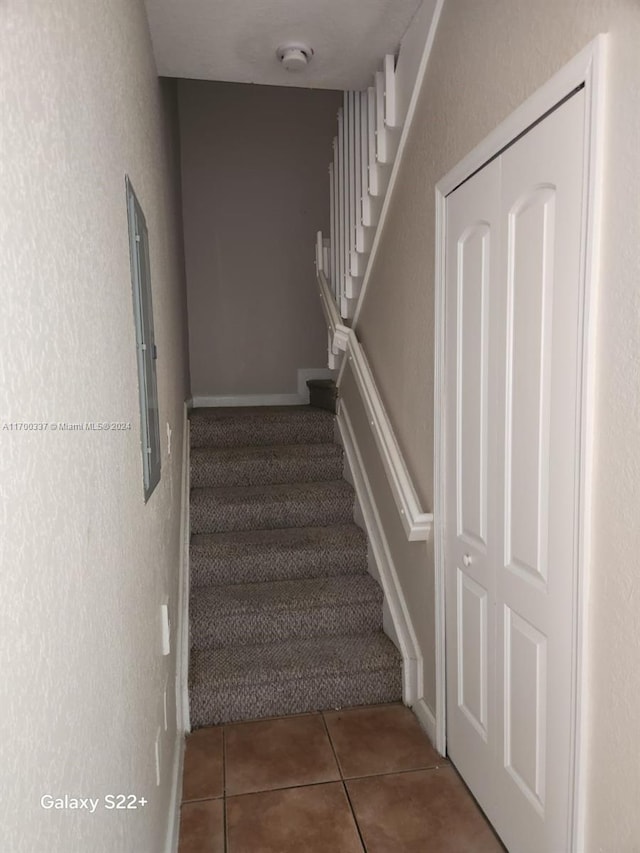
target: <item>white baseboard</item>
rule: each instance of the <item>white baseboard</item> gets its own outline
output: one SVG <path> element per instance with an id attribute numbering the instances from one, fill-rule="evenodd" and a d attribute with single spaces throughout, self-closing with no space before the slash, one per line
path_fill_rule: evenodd
<path id="1" fill-rule="evenodd" d="M 437 727 L 436 718 L 434 713 L 423 698 L 418 698 L 411 706 L 423 729 L 429 738 L 432 744 L 437 750 Z"/>
<path id="2" fill-rule="evenodd" d="M 406 705 L 413 705 L 423 694 L 423 658 L 400 585 L 389 545 L 380 518 L 373 493 L 356 440 L 347 408 L 342 400 L 337 419 L 346 456 L 376 567 L 403 661 L 403 699 Z"/>
<path id="3" fill-rule="evenodd" d="M 305 405 L 309 404 L 309 391 L 306 385 L 307 379 L 332 378 L 335 374 L 332 370 L 325 368 L 299 368 L 297 372 L 297 392 L 291 393 L 228 395 L 195 395 L 191 401 L 193 408 L 212 407 L 276 406 Z"/>
<path id="4" fill-rule="evenodd" d="M 165 846 L 165 853 L 178 853 L 180 818 L 180 810 L 182 795 L 182 783 L 184 764 L 185 740 L 181 733 L 178 733 L 174 748 L 174 758 L 172 771 L 171 790 L 167 834 Z"/>
<path id="5" fill-rule="evenodd" d="M 177 613 L 176 638 L 176 697 L 177 727 L 180 734 L 190 732 L 190 722 L 188 690 L 189 642 L 189 552 L 190 530 L 190 423 L 188 415 L 190 407 L 186 402 L 184 409 L 182 461 L 181 506 L 179 587 Z"/>
<path id="6" fill-rule="evenodd" d="M 296 393 L 287 393 L 283 394 L 226 395 L 210 396 L 193 396 L 193 408 L 214 407 L 228 407 L 298 405 L 303 404 L 304 400 Z"/>

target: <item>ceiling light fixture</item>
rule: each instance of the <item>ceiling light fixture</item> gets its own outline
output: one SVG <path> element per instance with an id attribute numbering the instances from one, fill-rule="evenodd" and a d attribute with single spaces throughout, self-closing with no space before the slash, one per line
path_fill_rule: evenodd
<path id="1" fill-rule="evenodd" d="M 307 66 L 313 56 L 313 50 L 309 46 L 302 44 L 286 44 L 277 49 L 276 54 L 283 67 L 288 71 L 294 72 L 304 70 Z"/>

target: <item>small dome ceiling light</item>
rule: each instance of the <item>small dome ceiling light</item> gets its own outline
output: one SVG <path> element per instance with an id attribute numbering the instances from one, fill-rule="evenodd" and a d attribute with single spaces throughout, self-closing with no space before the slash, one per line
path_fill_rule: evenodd
<path id="1" fill-rule="evenodd" d="M 301 44 L 286 44 L 278 48 L 276 52 L 278 59 L 286 70 L 292 72 L 300 71 L 305 69 L 313 56 L 313 50 L 309 46 Z"/>

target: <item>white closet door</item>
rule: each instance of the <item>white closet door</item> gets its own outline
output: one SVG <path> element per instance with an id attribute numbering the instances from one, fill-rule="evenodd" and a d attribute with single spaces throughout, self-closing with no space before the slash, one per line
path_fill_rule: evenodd
<path id="1" fill-rule="evenodd" d="M 493 773 L 496 727 L 495 631 L 496 565 L 495 518 L 491 518 L 490 489 L 496 482 L 496 458 L 492 404 L 498 392 L 490 368 L 497 355 L 491 351 L 492 294 L 499 265 L 500 162 L 495 160 L 447 199 L 446 306 L 447 465 L 446 512 L 446 596 L 447 738 L 449 755 L 487 813 L 493 808 L 493 787 L 486 784 L 487 776 Z"/>
<path id="2" fill-rule="evenodd" d="M 571 766 L 571 735 L 575 609 L 575 555 L 579 449 L 579 351 L 582 339 L 580 327 L 582 200 L 584 132 L 584 93 L 580 91 L 503 154 L 501 200 L 504 235 L 499 303 L 504 314 L 505 355 L 496 367 L 505 392 L 497 402 L 497 433 L 501 449 L 498 497 L 500 559 L 496 573 L 498 646 L 497 675 L 502 691 L 499 704 L 500 758 L 499 798 L 502 804 L 499 829 L 514 851 L 551 852 L 568 849 Z"/>
<path id="3" fill-rule="evenodd" d="M 558 853 L 569 848 L 575 602 L 577 479 L 579 460 L 579 383 L 584 95 L 579 91 L 447 199 L 447 444 L 448 448 L 446 521 L 448 728 L 449 752 L 511 853 Z M 482 252 L 472 241 L 484 241 Z"/>

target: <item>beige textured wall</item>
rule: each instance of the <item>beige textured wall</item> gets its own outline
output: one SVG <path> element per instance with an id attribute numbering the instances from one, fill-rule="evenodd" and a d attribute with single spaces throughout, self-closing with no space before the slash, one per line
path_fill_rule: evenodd
<path id="1" fill-rule="evenodd" d="M 297 368 L 326 368 L 326 330 L 315 283 L 314 250 L 316 230 L 328 232 L 329 188 L 327 172 L 341 94 L 333 92 L 184 80 L 179 82 L 183 194 L 192 392 L 194 396 L 296 392 Z"/>
<path id="2" fill-rule="evenodd" d="M 0 277 L 0 495 L 2 591 L 0 595 L 0 848 L 8 853 L 104 853 L 163 850 L 167 831 L 170 779 L 176 741 L 175 657 L 161 657 L 159 605 L 168 595 L 175 627 L 179 554 L 182 404 L 187 392 L 182 270 L 177 224 L 179 208 L 172 168 L 177 157 L 170 126 L 175 86 L 157 82 L 142 1 L 135 0 L 7 0 L 0 11 Z M 124 174 L 129 173 L 147 217 L 150 238 L 162 445 L 162 479 L 146 506 L 143 499 L 136 362 Z M 41 796 L 102 797 L 109 793 L 133 793 L 149 801 L 137 811 L 47 811 L 40 807 Z M 11 422 L 52 422 L 131 421 L 130 432 L 19 432 L 3 429 Z M 154 748 L 157 728 L 163 725 L 163 688 L 168 678 L 169 725 L 161 740 L 161 787 L 156 787 Z M 173 429 L 171 457 L 166 442 L 166 424 Z"/>
<path id="3" fill-rule="evenodd" d="M 375 440 L 370 428 L 365 407 L 359 394 L 351 367 L 347 365 L 342 377 L 340 388 L 341 404 L 346 410 L 356 436 L 360 453 L 374 495 L 376 507 L 384 525 L 385 534 L 419 646 L 427 652 L 423 660 L 424 697 L 431 709 L 435 709 L 435 689 L 434 620 L 434 573 L 425 571 L 425 566 L 433 562 L 432 543 L 408 542 Z"/>
<path id="4" fill-rule="evenodd" d="M 491 0 L 446 0 L 430 63 L 370 285 L 357 329 L 426 508 L 431 509 L 433 492 L 433 351 L 434 187 L 436 182 L 511 112 L 599 32 L 610 32 L 609 106 L 606 123 L 607 155 L 602 283 L 599 310 L 595 473 L 589 632 L 589 753 L 586 851 L 633 853 L 640 848 L 640 775 L 638 771 L 638 730 L 640 687 L 637 556 L 640 551 L 640 455 L 637 448 L 640 431 L 640 292 L 638 285 L 640 217 L 640 5 L 634 0 Z M 432 573 L 430 561 L 422 571 Z"/>

